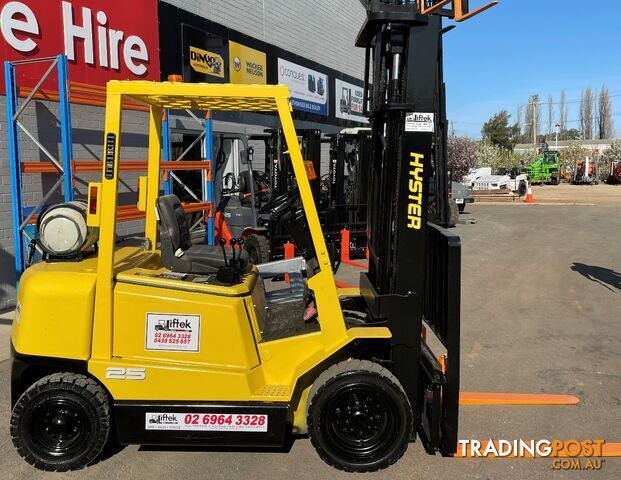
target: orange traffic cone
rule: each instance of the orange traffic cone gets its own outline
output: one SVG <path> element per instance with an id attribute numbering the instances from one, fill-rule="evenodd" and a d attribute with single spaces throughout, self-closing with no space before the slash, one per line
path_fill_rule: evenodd
<path id="1" fill-rule="evenodd" d="M 531 187 L 528 187 L 527 194 L 525 198 L 524 203 L 534 204 L 535 202 Z"/>

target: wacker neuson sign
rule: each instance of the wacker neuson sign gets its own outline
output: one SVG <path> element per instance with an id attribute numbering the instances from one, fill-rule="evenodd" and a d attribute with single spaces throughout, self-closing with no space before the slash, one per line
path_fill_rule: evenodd
<path id="1" fill-rule="evenodd" d="M 4 60 L 22 60 L 66 54 L 69 61 L 69 77 L 76 82 L 101 85 L 112 79 L 136 79 L 159 80 L 159 53 L 157 0 L 132 0 L 131 5 L 122 0 L 34 0 L 12 1 L 0 0 L 1 51 Z M 38 81 L 33 68 L 24 72 L 20 68 L 20 85 L 26 85 Z"/>

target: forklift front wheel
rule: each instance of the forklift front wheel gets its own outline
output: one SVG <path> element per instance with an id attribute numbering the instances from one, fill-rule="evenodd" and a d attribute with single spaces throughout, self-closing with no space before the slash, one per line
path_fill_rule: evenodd
<path id="1" fill-rule="evenodd" d="M 309 395 L 307 414 L 308 433 L 312 443 L 320 456 L 327 464 L 342 470 L 352 472 L 371 472 L 386 468 L 397 461 L 406 451 L 413 428 L 412 408 L 402 387 L 398 381 L 389 371 L 377 364 L 366 360 L 353 360 L 336 364 L 321 374 L 315 382 Z"/>
<path id="2" fill-rule="evenodd" d="M 270 258 L 269 245 L 269 241 L 265 236 L 253 234 L 247 237 L 244 244 L 244 248 L 248 253 L 250 263 L 254 265 L 269 262 Z"/>
<path id="3" fill-rule="evenodd" d="M 37 468 L 49 471 L 66 471 L 80 469 L 90 464 L 101 452 L 107 442 L 111 427 L 110 422 L 110 406 L 108 397 L 104 389 L 93 380 L 83 375 L 68 373 L 58 373 L 43 378 L 26 390 L 13 409 L 10 429 L 13 442 L 19 453 L 24 459 Z"/>

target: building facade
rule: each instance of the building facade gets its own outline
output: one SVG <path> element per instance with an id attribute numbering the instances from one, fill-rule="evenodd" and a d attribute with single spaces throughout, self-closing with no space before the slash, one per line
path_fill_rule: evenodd
<path id="1" fill-rule="evenodd" d="M 365 125 L 357 104 L 364 71 L 364 51 L 354 46 L 355 37 L 365 18 L 365 9 L 360 0 L 287 2 L 271 0 L 249 0 L 244 2 L 185 0 L 133 0 L 129 3 L 118 0 L 30 0 L 14 1 L 0 0 L 0 50 L 5 61 L 37 60 L 62 54 L 68 56 L 71 106 L 72 155 L 75 161 L 102 160 L 104 110 L 99 102 L 82 98 L 92 85 L 100 88 L 110 79 L 166 80 L 169 74 L 183 75 L 183 81 L 250 83 L 286 83 L 290 86 L 297 128 L 317 128 L 332 134 L 343 128 Z M 19 126 L 19 152 L 22 162 L 50 162 L 48 154 L 62 161 L 60 106 L 57 99 L 60 90 L 54 69 L 42 87 L 43 97 L 31 101 L 20 114 L 20 124 L 39 142 L 38 147 Z M 15 284 L 13 192 L 10 170 L 12 159 L 7 130 L 5 77 L 3 73 L 0 100 L 0 310 L 15 305 Z M 147 136 L 145 111 L 130 110 L 123 113 L 123 160 L 146 159 Z M 21 203 L 26 212 L 39 204 L 59 178 L 57 173 L 25 173 L 21 174 Z M 276 125 L 273 116 L 254 114 L 214 114 L 216 131 L 259 132 Z M 21 103 L 50 65 L 50 63 L 13 64 Z M 202 127 L 186 112 L 171 112 L 172 135 L 182 143 L 194 138 Z M 132 204 L 136 198 L 137 173 L 128 172 L 122 177 L 119 204 Z M 98 173 L 74 174 L 74 188 L 77 198 L 84 198 L 88 182 L 98 179 Z M 124 223 L 119 234 L 129 233 L 140 227 L 140 221 Z M 61 188 L 48 198 L 45 205 L 63 201 L 63 192 Z"/>

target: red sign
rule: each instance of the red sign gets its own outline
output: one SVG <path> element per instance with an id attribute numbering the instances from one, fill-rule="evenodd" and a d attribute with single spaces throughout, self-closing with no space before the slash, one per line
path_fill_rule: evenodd
<path id="1" fill-rule="evenodd" d="M 160 80 L 159 60 L 158 13 L 158 0 L 30 0 L 14 1 L 0 0 L 0 49 L 4 60 L 23 60 L 67 54 L 69 62 L 69 80 L 76 82 L 103 86 L 108 80 L 116 79 L 121 80 L 133 79 Z M 18 85 L 33 86 L 47 69 L 45 63 L 17 67 Z M 52 83 L 47 82 L 45 88 L 54 88 Z M 0 88 L 4 89 L 4 80 Z"/>

